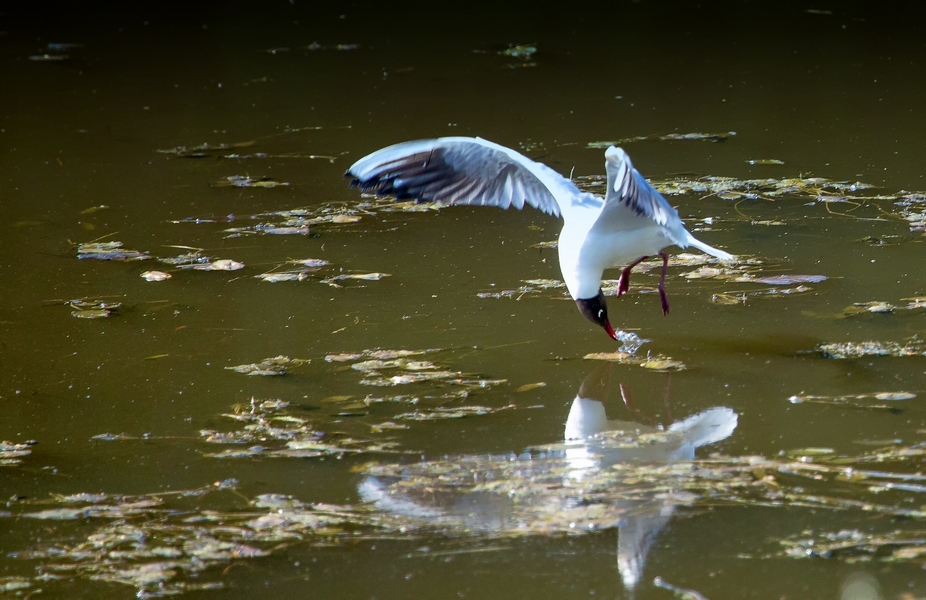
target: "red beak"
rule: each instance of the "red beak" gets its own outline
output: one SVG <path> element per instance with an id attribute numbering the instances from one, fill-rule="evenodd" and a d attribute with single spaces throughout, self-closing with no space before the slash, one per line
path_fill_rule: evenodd
<path id="1" fill-rule="evenodd" d="M 610 337 L 616 341 L 619 341 L 615 331 L 611 325 L 609 321 L 606 321 L 604 327 L 605 331 L 607 332 Z"/>

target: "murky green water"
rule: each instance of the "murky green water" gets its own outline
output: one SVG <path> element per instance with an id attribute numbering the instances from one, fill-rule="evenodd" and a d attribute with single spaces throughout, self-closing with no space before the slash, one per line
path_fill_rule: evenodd
<path id="1" fill-rule="evenodd" d="M 923 341 L 924 120 L 926 46 L 915 5 L 623 3 L 582 7 L 468 6 L 449 19 L 432 6 L 295 3 L 103 10 L 4 8 L 0 16 L 0 203 L 0 499 L 0 595 L 121 598 L 179 592 L 217 597 L 672 597 L 674 585 L 713 598 L 916 598 L 925 595 L 922 492 L 926 372 Z M 648 341 L 634 355 L 610 365 L 583 357 L 618 347 L 582 317 L 561 290 L 524 282 L 560 278 L 555 251 L 534 246 L 557 238 L 558 222 L 537 212 L 466 209 L 395 213 L 348 188 L 341 174 L 354 160 L 388 143 L 444 135 L 478 135 L 520 150 L 595 189 L 604 154 L 589 143 L 650 136 L 624 145 L 641 172 L 667 190 L 681 181 L 713 188 L 668 196 L 696 236 L 742 257 L 733 273 L 690 262 L 672 266 L 667 284 L 673 312 L 663 318 L 655 292 L 658 270 L 635 273 L 629 296 L 610 299 L 612 323 Z M 78 243 L 115 241 L 153 258 L 124 262 L 77 258 Z M 201 271 L 155 261 L 198 250 L 199 256 L 241 262 L 240 271 Z M 251 376 L 228 369 L 282 356 L 292 359 L 281 376 Z M 106 318 L 76 318 L 71 300 L 122 304 Z M 726 142 L 658 140 L 660 134 L 728 133 Z M 267 233 L 288 218 L 309 220 L 308 235 Z M 587 433 L 618 431 L 563 445 L 564 433 L 582 417 Z M 303 280 L 269 283 L 256 276 L 301 269 Z M 537 46 L 528 59 L 500 55 L 511 43 Z M 172 275 L 149 283 L 140 274 L 153 269 Z M 875 186 L 835 187 L 808 177 Z M 330 263 L 312 268 L 290 262 L 312 258 Z M 407 356 L 374 351 L 431 350 Z M 247 176 L 257 187 L 228 185 Z"/>

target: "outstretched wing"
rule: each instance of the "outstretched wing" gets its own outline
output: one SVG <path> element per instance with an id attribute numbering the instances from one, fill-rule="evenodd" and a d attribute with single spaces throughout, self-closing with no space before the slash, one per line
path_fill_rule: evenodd
<path id="1" fill-rule="evenodd" d="M 612 146 L 605 152 L 608 189 L 605 199 L 606 208 L 613 203 L 628 207 L 635 215 L 652 219 L 656 224 L 673 228 L 674 224 L 679 222 L 678 213 L 645 179 L 634 167 L 629 157 L 623 149 Z"/>
<path id="2" fill-rule="evenodd" d="M 351 184 L 376 195 L 392 195 L 397 198 L 452 205 L 474 205 L 523 208 L 525 204 L 559 217 L 564 206 L 571 205 L 584 196 L 573 183 L 545 165 L 532 161 L 515 151 L 479 138 L 447 137 L 401 143 L 376 151 L 353 164 L 345 175 L 353 178 Z"/>

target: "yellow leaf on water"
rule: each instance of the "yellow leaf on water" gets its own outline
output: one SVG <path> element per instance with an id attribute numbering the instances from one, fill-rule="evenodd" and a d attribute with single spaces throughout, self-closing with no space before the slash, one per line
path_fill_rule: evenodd
<path id="1" fill-rule="evenodd" d="M 519 387 L 514 392 L 524 392 L 532 390 L 538 388 L 547 386 L 545 382 L 535 382 L 537 383 L 526 384 Z"/>

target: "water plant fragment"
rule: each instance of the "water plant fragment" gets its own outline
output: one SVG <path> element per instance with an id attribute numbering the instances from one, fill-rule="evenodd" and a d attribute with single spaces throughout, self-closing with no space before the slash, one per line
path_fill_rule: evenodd
<path id="1" fill-rule="evenodd" d="M 310 359 L 292 359 L 287 356 L 279 355 L 278 357 L 266 358 L 258 363 L 253 363 L 227 367 L 225 369 L 252 376 L 272 376 L 285 375 L 287 368 L 301 366 L 310 363 Z"/>
<path id="2" fill-rule="evenodd" d="M 16 443 L 5 441 L 0 441 L 0 466 L 13 466 L 22 463 L 22 457 L 27 456 L 31 453 L 31 447 L 36 443 L 31 441 L 23 443 Z"/>
<path id="3" fill-rule="evenodd" d="M 924 355 L 924 348 L 921 342 L 913 342 L 906 344 L 890 342 L 866 341 L 862 342 L 825 343 L 818 345 L 817 349 L 825 358 L 844 359 L 872 356 L 906 357 Z"/>
<path id="4" fill-rule="evenodd" d="M 118 241 L 110 242 L 91 242 L 78 244 L 77 253 L 78 259 L 110 260 L 115 261 L 138 261 L 151 259 L 151 256 L 147 252 L 143 253 L 135 250 L 127 250 L 122 248 L 123 243 Z"/>
<path id="5" fill-rule="evenodd" d="M 213 184 L 213 187 L 227 187 L 250 188 L 265 188 L 286 187 L 290 185 L 289 183 L 276 181 L 268 177 L 253 178 L 249 176 L 241 176 L 236 175 L 229 176 Z"/>
<path id="6" fill-rule="evenodd" d="M 149 282 L 157 282 L 164 281 L 173 277 L 168 273 L 160 271 L 145 271 L 139 275 L 144 279 Z"/>

